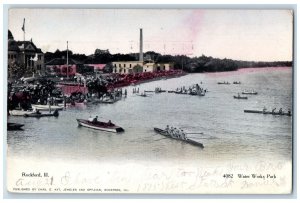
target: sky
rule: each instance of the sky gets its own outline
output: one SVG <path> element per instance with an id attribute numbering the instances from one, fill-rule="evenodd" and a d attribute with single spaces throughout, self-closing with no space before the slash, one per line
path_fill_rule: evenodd
<path id="1" fill-rule="evenodd" d="M 67 41 L 72 52 L 89 55 L 94 53 L 95 49 L 109 49 L 110 53 L 139 53 L 139 29 L 143 28 L 144 46 L 143 52 L 152 51 L 172 55 L 183 54 L 191 57 L 205 55 L 220 58 L 254 61 L 291 61 L 293 48 L 293 13 L 289 10 L 240 10 L 186 9 L 9 9 L 8 27 L 16 40 L 23 40 L 22 24 L 25 17 L 25 39 L 33 41 L 43 52 L 59 50 L 66 50 Z"/>

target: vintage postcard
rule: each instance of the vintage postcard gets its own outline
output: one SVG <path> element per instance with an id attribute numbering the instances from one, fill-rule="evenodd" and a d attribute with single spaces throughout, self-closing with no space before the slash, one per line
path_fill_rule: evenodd
<path id="1" fill-rule="evenodd" d="M 7 190 L 12 193 L 88 193 L 139 194 L 291 194 L 293 190 L 293 42 L 293 10 L 281 9 L 136 9 L 124 9 L 10 8 L 8 12 L 8 29 L 4 31 L 7 36 L 7 125 L 7 144 L 6 170 Z"/>

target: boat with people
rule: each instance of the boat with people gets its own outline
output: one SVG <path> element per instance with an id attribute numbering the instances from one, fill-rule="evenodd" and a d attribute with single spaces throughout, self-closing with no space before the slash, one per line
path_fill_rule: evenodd
<path id="1" fill-rule="evenodd" d="M 24 124 L 14 123 L 9 123 L 8 121 L 7 126 L 7 130 L 9 131 L 20 130 L 24 130 L 21 128 L 25 125 Z"/>
<path id="2" fill-rule="evenodd" d="M 59 115 L 59 114 L 58 110 L 54 110 L 54 112 L 52 113 L 43 113 L 39 112 L 39 111 L 38 109 L 35 113 L 34 111 L 28 114 L 24 114 L 24 117 L 33 117 L 37 118 L 44 117 L 58 117 Z"/>
<path id="3" fill-rule="evenodd" d="M 34 108 L 40 111 L 49 111 L 49 109 L 54 110 L 63 110 L 64 107 L 63 107 L 59 105 L 55 106 L 57 105 L 49 105 L 51 106 L 47 105 L 43 105 L 35 104 L 30 105 L 33 107 L 31 108 Z"/>
<path id="4" fill-rule="evenodd" d="M 136 95 L 138 96 L 145 97 L 149 96 L 145 93 L 146 92 L 139 94 Z"/>
<path id="5" fill-rule="evenodd" d="M 173 136 L 166 130 L 165 130 L 158 128 L 154 127 L 154 131 L 157 133 L 169 138 L 173 139 L 187 143 L 203 148 L 204 148 L 204 145 L 201 143 L 191 139 L 187 138 L 184 139 L 184 138 Z"/>
<path id="6" fill-rule="evenodd" d="M 245 90 L 241 93 L 244 94 L 249 94 L 256 95 L 259 93 L 253 90 L 249 91 Z"/>
<path id="7" fill-rule="evenodd" d="M 283 112 L 278 111 L 278 112 L 273 111 L 269 111 L 263 110 L 264 111 L 256 110 L 244 110 L 244 113 L 253 113 L 264 114 L 279 115 L 292 116 L 291 112 L 290 111 L 286 112 L 285 112 L 281 111 Z"/>
<path id="8" fill-rule="evenodd" d="M 220 85 L 221 84 L 229 85 L 231 83 L 227 82 L 223 81 L 225 82 L 220 82 L 216 83 Z"/>
<path id="9" fill-rule="evenodd" d="M 166 92 L 166 90 L 162 90 L 160 87 L 156 87 L 155 89 L 155 93 L 161 93 Z"/>
<path id="10" fill-rule="evenodd" d="M 249 98 L 245 96 L 241 96 L 239 95 L 237 96 L 233 96 L 234 99 L 247 99 Z"/>
<path id="11" fill-rule="evenodd" d="M 97 117 L 94 117 L 96 118 L 86 120 L 84 119 L 76 119 L 77 121 L 79 126 L 81 126 L 98 130 L 111 132 L 118 133 L 126 131 L 121 127 L 116 125 L 109 120 L 108 122 L 104 122 L 100 121 L 97 120 Z"/>
<path id="12" fill-rule="evenodd" d="M 240 80 L 239 82 L 235 81 L 234 81 L 233 84 L 241 84 Z"/>

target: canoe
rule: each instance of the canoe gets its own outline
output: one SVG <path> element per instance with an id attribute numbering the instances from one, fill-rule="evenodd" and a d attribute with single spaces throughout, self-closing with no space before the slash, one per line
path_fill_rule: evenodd
<path id="1" fill-rule="evenodd" d="M 156 132 L 160 134 L 169 138 L 173 139 L 187 143 L 203 148 L 204 148 L 203 144 L 194 140 L 192 140 L 188 138 L 186 140 L 179 138 L 174 138 L 166 131 L 155 127 L 154 130 Z"/>
<path id="2" fill-rule="evenodd" d="M 22 128 L 20 128 L 24 126 L 24 124 L 12 123 L 7 123 L 7 130 L 9 131 L 18 130 L 22 130 Z"/>
<path id="3" fill-rule="evenodd" d="M 124 132 L 124 130 L 123 128 L 112 123 L 106 122 L 97 121 L 96 123 L 88 121 L 89 120 L 81 119 L 76 119 L 78 123 L 79 126 L 81 126 L 98 130 L 112 132 L 117 133 Z"/>
<path id="4" fill-rule="evenodd" d="M 231 83 L 227 82 L 223 83 L 225 82 L 219 82 L 216 84 L 222 84 L 229 85 Z"/>
<path id="5" fill-rule="evenodd" d="M 235 100 L 236 99 L 249 99 L 247 97 L 235 96 L 233 96 Z"/>
<path id="6" fill-rule="evenodd" d="M 34 105 L 33 103 L 32 108 L 35 108 L 40 111 L 49 111 L 49 105 L 36 105 L 36 104 Z M 55 111 L 53 110 L 63 110 L 64 107 L 60 106 L 56 106 L 52 105 L 50 106 L 51 110 Z"/>
<path id="7" fill-rule="evenodd" d="M 257 110 L 244 110 L 245 113 L 252 113 L 265 114 L 280 115 L 292 116 L 291 115 L 291 113 L 281 112 L 283 113 L 276 112 L 272 113 L 274 112 L 267 111 L 265 112 Z"/>
<path id="8" fill-rule="evenodd" d="M 58 110 L 56 110 L 52 113 L 36 113 L 24 114 L 24 117 L 33 117 L 37 118 L 44 117 L 58 117 L 59 115 Z"/>
<path id="9" fill-rule="evenodd" d="M 233 84 L 241 84 L 241 82 L 233 82 Z"/>
<path id="10" fill-rule="evenodd" d="M 242 94 L 248 94 L 257 95 L 258 93 L 257 92 L 253 92 L 243 91 Z"/>

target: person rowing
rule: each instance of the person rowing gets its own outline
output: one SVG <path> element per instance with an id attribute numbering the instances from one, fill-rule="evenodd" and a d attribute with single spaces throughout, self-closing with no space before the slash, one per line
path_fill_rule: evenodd
<path id="1" fill-rule="evenodd" d="M 165 129 L 165 131 L 169 133 L 170 129 L 168 124 Z"/>
<path id="2" fill-rule="evenodd" d="M 97 123 L 98 122 L 97 118 L 99 117 L 97 116 L 93 117 L 94 118 L 90 117 L 89 117 L 88 121 L 93 123 Z"/>
<path id="3" fill-rule="evenodd" d="M 275 107 L 273 110 L 272 108 L 272 114 L 274 114 L 276 109 Z"/>
<path id="4" fill-rule="evenodd" d="M 263 112 L 264 113 L 266 113 L 267 109 L 264 105 Z"/>
<path id="5" fill-rule="evenodd" d="M 289 117 L 291 114 L 291 109 L 289 107 L 288 112 Z"/>
<path id="6" fill-rule="evenodd" d="M 282 114 L 283 112 L 281 107 L 279 110 L 279 114 Z"/>
<path id="7" fill-rule="evenodd" d="M 186 140 L 186 136 L 182 129 L 181 129 L 180 133 L 180 137 L 182 140 Z"/>

